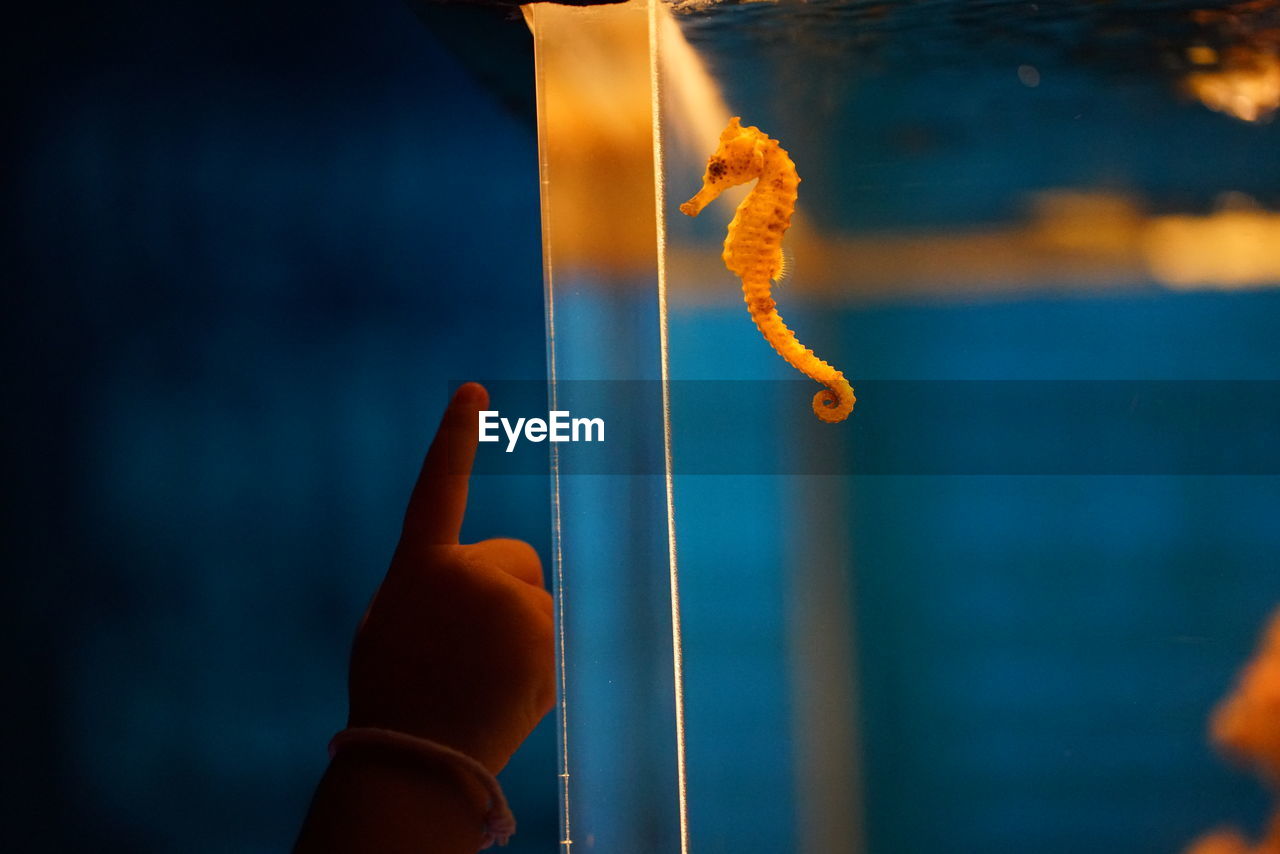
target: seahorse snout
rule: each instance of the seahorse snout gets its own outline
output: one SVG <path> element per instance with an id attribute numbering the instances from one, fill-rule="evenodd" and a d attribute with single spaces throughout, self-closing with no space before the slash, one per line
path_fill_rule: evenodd
<path id="1" fill-rule="evenodd" d="M 693 197 L 688 201 L 680 205 L 680 211 L 688 216 L 695 217 L 700 213 L 703 208 L 720 195 L 720 189 L 715 187 L 704 184 L 703 188 Z"/>

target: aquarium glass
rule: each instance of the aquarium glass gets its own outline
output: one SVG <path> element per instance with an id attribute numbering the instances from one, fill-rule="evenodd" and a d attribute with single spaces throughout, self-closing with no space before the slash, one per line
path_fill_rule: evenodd
<path id="1" fill-rule="evenodd" d="M 1209 723 L 1280 601 L 1280 392 L 1280 47 L 1280 5 L 1272 2 L 680 2 L 632 2 L 599 8 L 529 7 L 537 49 L 552 394 L 604 413 L 614 441 L 590 456 L 570 445 L 555 449 L 564 847 L 615 852 L 1179 852 L 1220 825 L 1259 839 L 1274 801 L 1265 778 L 1216 748 Z M 785 362 L 752 321 L 776 306 L 753 299 L 720 256 L 734 207 L 756 187 L 730 189 L 693 218 L 683 215 L 732 116 L 778 141 L 801 180 L 782 244 L 789 268 L 770 296 L 800 341 L 850 380 L 859 400 L 847 420 L 822 422 L 810 402 L 819 385 Z"/>

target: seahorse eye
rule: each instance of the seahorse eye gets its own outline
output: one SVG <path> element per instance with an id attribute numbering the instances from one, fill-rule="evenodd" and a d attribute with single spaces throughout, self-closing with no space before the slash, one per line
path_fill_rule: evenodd
<path id="1" fill-rule="evenodd" d="M 709 160 L 707 170 L 708 174 L 712 179 L 717 180 L 724 176 L 727 170 L 727 166 L 723 160 L 717 157 L 713 157 Z"/>

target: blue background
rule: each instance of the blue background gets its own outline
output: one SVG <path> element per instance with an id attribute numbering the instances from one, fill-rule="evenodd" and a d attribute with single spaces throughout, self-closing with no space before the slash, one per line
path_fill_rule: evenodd
<path id="1" fill-rule="evenodd" d="M 533 128 L 477 86 L 404 3 L 51 4 L 12 28 L 6 59 L 18 84 L 11 163 L 5 311 L 6 553 L 10 627 L 3 849 L 13 851 L 287 851 L 324 764 L 327 739 L 345 722 L 345 666 L 355 622 L 386 567 L 407 495 L 453 381 L 473 378 L 543 379 L 545 372 L 536 144 Z M 554 725 L 549 718 L 502 776 L 521 823 L 514 852 L 556 850 Z M 521 536 L 547 556 L 549 508 L 545 477 L 481 478 L 464 537 Z M 513 64 L 514 88 L 532 88 L 532 69 Z"/>
<path id="2" fill-rule="evenodd" d="M 472 80 L 400 2 L 186 6 L 142 0 L 112 7 L 52 5 L 12 30 L 5 60 L 15 81 L 5 299 L 6 574 L 9 590 L 4 804 L 7 848 L 24 851 L 189 852 L 286 850 L 325 762 L 324 744 L 345 718 L 345 663 L 353 627 L 390 554 L 409 487 L 453 379 L 541 379 L 545 374 L 535 139 L 531 126 Z M 1033 838 L 1042 850 L 1171 850 L 1222 820 L 1257 827 L 1267 806 L 1260 787 L 1213 756 L 1202 727 L 1279 594 L 1276 480 L 900 479 L 850 481 L 870 839 L 876 852 L 988 851 Z M 868 378 L 1276 378 L 1275 291 L 872 308 L 838 317 L 837 360 Z M 546 478 L 489 476 L 476 481 L 465 537 L 519 536 L 549 556 Z M 502 776 L 522 825 L 512 853 L 556 849 L 554 728 L 547 722 Z M 735 314 L 694 319 L 710 354 L 746 338 L 762 370 L 785 370 Z M 768 588 L 715 607 L 734 632 L 779 625 L 782 604 Z M 958 197 L 957 221 L 991 209 L 1035 169 L 1015 162 Z M 739 683 L 743 707 L 783 678 L 784 651 L 762 650 Z M 762 820 L 788 839 L 790 807 L 776 774 L 749 797 L 776 803 Z M 734 816 L 723 790 L 697 791 L 702 816 Z M 687 643 L 715 644 L 716 621 L 690 614 Z M 1250 176 L 1272 208 L 1278 172 L 1268 160 Z M 994 162 L 977 146 L 963 153 L 972 168 Z M 713 537 L 706 558 L 733 569 Z M 734 754 L 744 764 L 773 752 Z"/>

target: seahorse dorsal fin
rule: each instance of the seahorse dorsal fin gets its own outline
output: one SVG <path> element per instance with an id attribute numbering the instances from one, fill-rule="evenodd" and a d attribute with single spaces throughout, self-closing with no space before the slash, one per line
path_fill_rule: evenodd
<path id="1" fill-rule="evenodd" d="M 774 286 L 781 286 L 785 280 L 791 276 L 794 268 L 794 257 L 788 248 L 781 246 L 780 262 L 777 270 L 773 278 Z"/>

